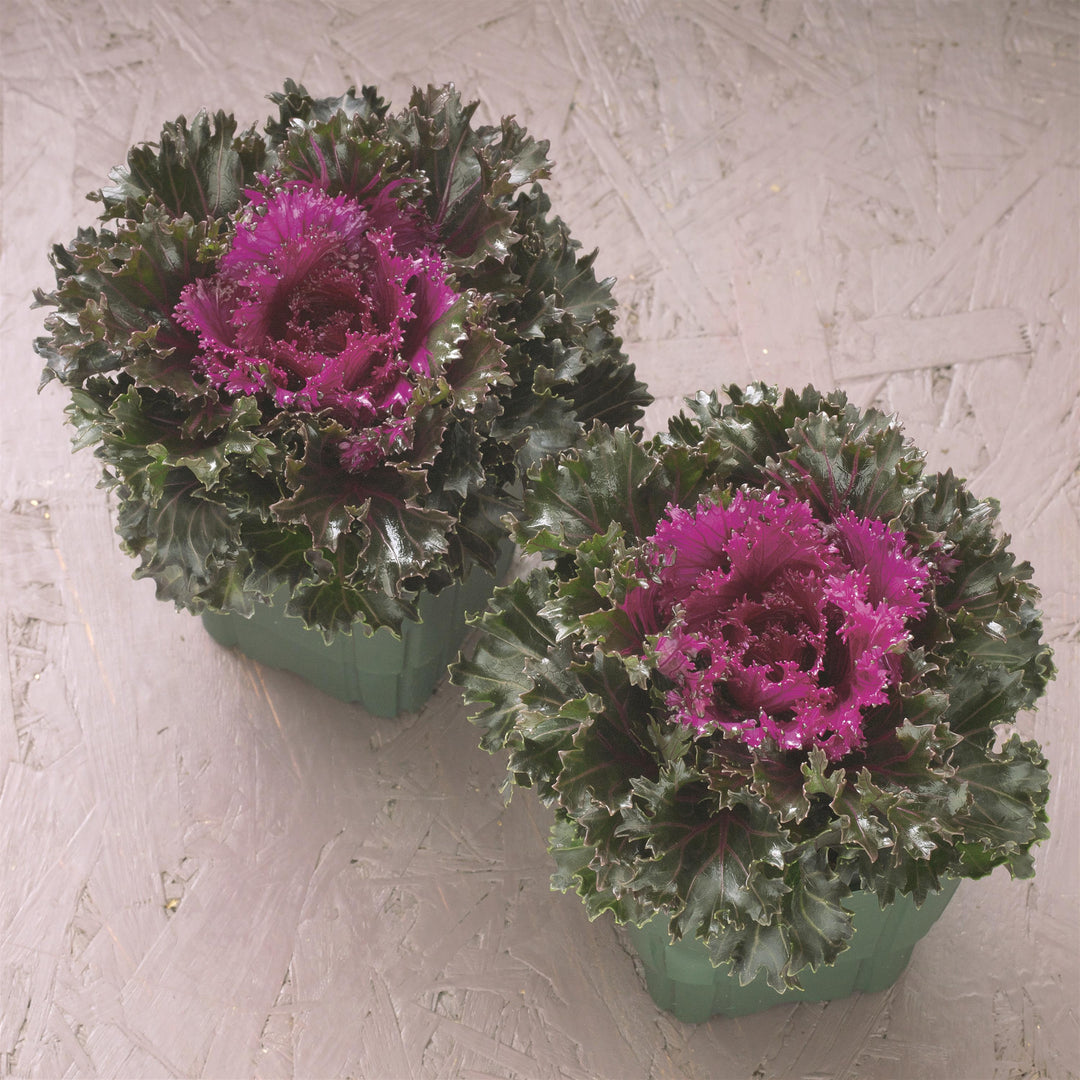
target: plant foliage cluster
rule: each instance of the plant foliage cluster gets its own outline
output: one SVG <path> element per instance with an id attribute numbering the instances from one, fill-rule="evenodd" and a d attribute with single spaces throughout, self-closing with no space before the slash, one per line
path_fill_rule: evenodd
<path id="1" fill-rule="evenodd" d="M 628 429 L 593 428 L 580 447 L 535 467 L 513 533 L 525 551 L 543 555 L 548 563 L 495 594 L 474 654 L 453 667 L 489 751 L 509 750 L 507 798 L 514 785 L 533 787 L 556 812 L 550 846 L 557 866 L 552 884 L 579 892 L 592 918 L 610 909 L 618 920 L 639 923 L 662 911 L 675 938 L 693 934 L 707 942 L 715 964 L 729 962 L 744 984 L 763 970 L 774 989 L 798 985 L 798 971 L 834 961 L 853 931 L 844 900 L 855 890 L 871 890 L 885 906 L 901 892 L 920 902 L 948 876 L 978 878 L 1002 864 L 1020 878 L 1032 875 L 1032 846 L 1047 837 L 1048 773 L 1038 744 L 1000 731 L 1039 698 L 1053 672 L 1027 563 L 1017 561 L 995 526 L 996 503 L 975 498 L 952 473 L 927 474 L 921 454 L 893 420 L 874 410 L 859 411 L 841 393 L 785 392 L 757 384 L 688 399 L 689 409 L 648 442 Z M 656 627 L 630 617 L 680 566 L 656 558 L 655 534 L 679 528 L 699 506 L 729 507 L 755 499 L 809 507 L 825 534 L 839 536 L 841 521 L 861 521 L 866 535 L 902 536 L 908 590 L 906 632 L 890 642 L 884 692 L 861 702 L 859 736 L 840 746 L 746 733 L 746 724 L 721 722 L 734 705 L 720 672 L 711 686 L 715 711 L 694 722 L 678 714 L 678 683 Z M 675 618 L 711 601 L 695 588 L 674 605 Z M 882 549 L 899 557 L 899 539 Z"/>
<path id="2" fill-rule="evenodd" d="M 290 611 L 329 636 L 362 620 L 370 629 L 415 617 L 418 590 L 437 591 L 478 564 L 491 570 L 526 467 L 572 444 L 592 421 L 633 424 L 649 399 L 615 337 L 610 281 L 599 281 L 538 182 L 548 174 L 547 148 L 509 118 L 496 126 L 473 126 L 474 105 L 463 104 L 452 86 L 415 91 L 407 107 L 394 113 L 372 88 L 318 101 L 291 81 L 272 98 L 280 114 L 260 132 L 221 112 L 165 124 L 158 143 L 135 146 L 99 193 L 100 222 L 53 251 L 57 288 L 37 300 L 55 308 L 35 346 L 46 362 L 43 383 L 56 378 L 70 389 L 76 447 L 94 447 L 119 504 L 118 533 L 160 596 L 188 609 L 251 613 L 253 602 L 287 588 Z"/>

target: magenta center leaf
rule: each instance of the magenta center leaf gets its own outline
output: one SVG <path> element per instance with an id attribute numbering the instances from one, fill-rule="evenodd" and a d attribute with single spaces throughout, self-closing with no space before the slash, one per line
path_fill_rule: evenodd
<path id="1" fill-rule="evenodd" d="M 176 308 L 177 321 L 198 337 L 199 350 L 192 364 L 214 387 L 227 393 L 268 396 L 279 409 L 307 412 L 327 410 L 348 432 L 339 448 L 341 463 L 350 471 L 364 471 L 413 443 L 411 405 L 416 382 L 439 374 L 428 342 L 430 334 L 458 297 L 447 281 L 447 269 L 434 244 L 434 231 L 418 209 L 398 207 L 390 184 L 369 200 L 331 195 L 308 183 L 294 182 L 267 195 L 252 190 L 232 243 L 213 277 L 197 279 L 185 287 Z"/>
<path id="2" fill-rule="evenodd" d="M 907 621 L 923 614 L 930 573 L 922 560 L 908 551 L 904 535 L 877 521 L 844 514 L 828 524 L 815 517 L 810 504 L 773 493 L 758 498 L 737 492 L 728 505 L 704 501 L 691 511 L 671 506 L 644 549 L 652 580 L 628 593 L 621 607 L 641 636 L 635 647 L 646 649 L 646 637 L 653 638 L 656 667 L 673 685 L 665 698 L 674 718 L 698 729 L 719 729 L 735 734 L 753 748 L 771 739 L 781 751 L 822 747 L 833 761 L 865 744 L 862 722 L 865 709 L 886 702 L 899 677 L 898 653 L 911 641 Z"/>

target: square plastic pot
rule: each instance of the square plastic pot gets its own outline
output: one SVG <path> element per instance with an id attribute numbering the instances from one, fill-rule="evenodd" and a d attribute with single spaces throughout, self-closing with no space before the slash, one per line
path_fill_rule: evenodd
<path id="1" fill-rule="evenodd" d="M 642 962 L 649 992 L 656 1005 L 688 1023 L 702 1022 L 715 1015 L 735 1017 L 763 1011 L 781 1004 L 840 999 L 857 992 L 878 992 L 891 986 L 906 968 L 916 943 L 929 931 L 955 893 L 960 879 L 944 879 L 942 890 L 917 907 L 910 897 L 898 896 L 893 904 L 882 910 L 874 893 L 855 892 L 843 902 L 853 913 L 854 932 L 848 947 L 833 964 L 798 974 L 804 989 L 776 992 L 761 975 L 744 987 L 730 972 L 730 964 L 712 967 L 707 947 L 695 938 L 672 943 L 668 937 L 668 919 L 660 914 L 641 927 L 627 926 L 631 941 Z"/>
<path id="2" fill-rule="evenodd" d="M 385 627 L 366 637 L 360 628 L 349 634 L 339 634 L 327 645 L 318 631 L 306 629 L 299 618 L 285 614 L 287 592 L 278 592 L 269 603 L 258 603 L 250 619 L 236 614 L 202 613 L 204 629 L 220 644 L 235 648 L 260 663 L 295 673 L 322 691 L 344 701 L 357 702 L 373 715 L 387 718 L 418 710 L 430 698 L 469 630 L 465 614 L 482 610 L 497 582 L 505 576 L 513 555 L 513 545 L 505 544 L 494 576 L 475 566 L 467 580 L 453 584 L 435 596 L 424 592 L 419 601 L 420 622 L 404 622 L 400 639 Z"/>

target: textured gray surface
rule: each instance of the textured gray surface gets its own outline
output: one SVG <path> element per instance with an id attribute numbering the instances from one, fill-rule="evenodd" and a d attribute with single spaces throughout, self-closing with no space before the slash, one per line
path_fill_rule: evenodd
<path id="1" fill-rule="evenodd" d="M 0 665 L 0 1076 L 824 1078 L 1064 1078 L 1078 1075 L 1077 644 L 1080 486 L 1077 473 L 1078 6 L 1070 0 L 658 2 L 643 0 L 243 3 L 202 0 L 5 0 L 0 7 L 2 111 L 0 285 L 3 379 L 0 602 L 8 663 Z M 952 465 L 978 493 L 998 495 L 1016 550 L 1034 563 L 1060 674 L 1041 710 L 1022 724 L 1042 740 L 1053 770 L 1052 840 L 1040 849 L 1034 883 L 997 875 L 962 890 L 893 990 L 830 1004 L 786 1006 L 757 1017 L 686 1027 L 655 1010 L 613 925 L 588 922 L 576 897 L 549 892 L 545 812 L 523 795 L 504 810 L 496 790 L 501 764 L 478 751 L 455 690 L 445 685 L 422 713 L 394 722 L 374 719 L 216 647 L 193 620 L 159 603 L 118 550 L 92 457 L 70 454 L 59 389 L 38 396 L 31 287 L 49 283 L 46 244 L 67 240 L 94 212 L 82 199 L 136 140 L 155 137 L 162 121 L 210 104 L 259 121 L 286 75 L 325 95 L 363 80 L 401 104 L 413 83 L 453 80 L 489 121 L 509 112 L 552 143 L 558 209 L 617 283 L 628 350 L 658 397 L 649 422 L 659 426 L 685 392 L 752 377 L 843 386 L 857 402 L 899 411 L 937 469 Z"/>

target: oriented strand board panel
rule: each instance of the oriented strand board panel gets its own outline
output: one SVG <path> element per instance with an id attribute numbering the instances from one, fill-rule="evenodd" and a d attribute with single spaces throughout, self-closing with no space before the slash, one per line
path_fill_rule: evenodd
<path id="1" fill-rule="evenodd" d="M 1059 1080 L 1078 1076 L 1080 805 L 1077 750 L 1080 487 L 1078 480 L 1078 133 L 1080 9 L 1070 0 L 456 0 L 320 0 L 306 5 L 276 0 L 6 0 L 0 8 L 0 363 L 0 633 L 0 1077 L 695 1078 Z M 551 144 L 558 211 L 616 284 L 625 346 L 658 398 L 647 419 L 653 431 L 696 389 L 752 379 L 842 387 L 857 401 L 900 413 L 936 468 L 954 467 L 979 494 L 997 495 L 1015 548 L 1034 563 L 1060 673 L 1041 709 L 1022 724 L 1041 739 L 1053 768 L 1052 839 L 1039 850 L 1034 882 L 992 877 L 965 887 L 888 992 L 687 1027 L 654 1008 L 618 929 L 548 887 L 547 813 L 523 792 L 505 807 L 497 790 L 502 764 L 480 752 L 455 689 L 445 685 L 420 714 L 380 721 L 215 646 L 193 619 L 155 601 L 150 583 L 132 582 L 90 454 L 71 455 L 57 387 L 39 394 L 32 287 L 51 283 L 47 245 L 68 240 L 95 212 L 83 199 L 135 141 L 155 137 L 162 122 L 209 105 L 260 122 L 286 76 L 326 96 L 363 81 L 401 104 L 413 85 L 453 80 L 489 122 L 509 112 Z"/>

